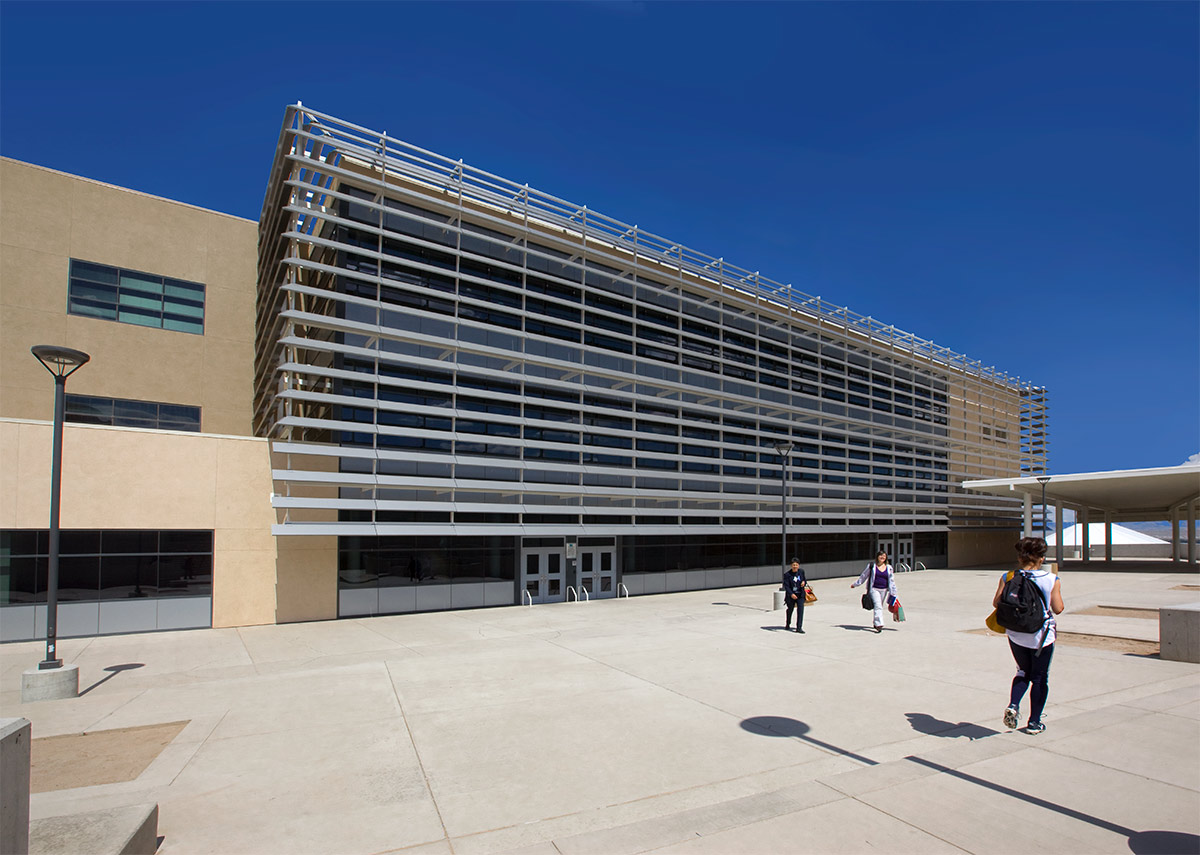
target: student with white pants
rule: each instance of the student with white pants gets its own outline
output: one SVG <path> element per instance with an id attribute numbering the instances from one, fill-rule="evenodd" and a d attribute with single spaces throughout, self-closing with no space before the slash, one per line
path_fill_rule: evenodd
<path id="1" fill-rule="evenodd" d="M 877 634 L 882 632 L 886 596 L 897 597 L 895 582 L 895 571 L 888 561 L 887 553 L 881 549 L 876 556 L 875 562 L 867 566 L 857 581 L 851 584 L 852 589 L 866 583 L 870 585 L 868 589 L 873 607 L 872 613 L 874 630 Z"/>

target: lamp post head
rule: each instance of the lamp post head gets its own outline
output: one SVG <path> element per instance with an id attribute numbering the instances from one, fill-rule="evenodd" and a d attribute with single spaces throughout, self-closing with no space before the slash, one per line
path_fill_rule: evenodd
<path id="1" fill-rule="evenodd" d="M 31 352 L 48 371 L 57 378 L 65 378 L 91 359 L 89 354 L 75 349 L 51 345 L 37 345 L 30 348 Z"/>
<path id="2" fill-rule="evenodd" d="M 793 449 L 793 443 L 789 442 L 780 442 L 775 444 L 774 448 L 778 454 L 786 458 L 790 454 Z"/>
<path id="3" fill-rule="evenodd" d="M 1051 480 L 1051 476 L 1044 475 L 1042 476 L 1036 476 L 1035 478 L 1038 482 L 1044 486 L 1047 483 Z"/>

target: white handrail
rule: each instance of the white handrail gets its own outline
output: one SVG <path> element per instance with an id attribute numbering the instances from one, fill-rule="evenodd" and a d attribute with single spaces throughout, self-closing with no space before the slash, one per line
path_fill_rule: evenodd
<path id="1" fill-rule="evenodd" d="M 573 594 L 577 602 L 579 599 L 578 594 L 575 590 L 573 586 L 568 586 L 567 593 L 567 597 L 566 602 L 570 602 Z"/>
<path id="2" fill-rule="evenodd" d="M 927 570 L 928 568 L 923 563 L 918 561 L 917 563 L 916 561 L 917 567 L 921 570 Z"/>
<path id="3" fill-rule="evenodd" d="M 584 602 L 590 601 L 590 596 L 588 590 L 581 584 L 580 589 L 580 593 L 582 594 Z"/>
<path id="4" fill-rule="evenodd" d="M 618 583 L 617 597 L 620 598 L 621 591 L 623 590 L 626 598 L 628 599 L 630 595 L 628 589 L 624 583 Z"/>
<path id="5" fill-rule="evenodd" d="M 522 604 L 524 604 L 524 600 L 527 595 L 529 597 L 529 601 L 528 605 L 530 608 L 533 604 L 532 596 L 527 589 L 522 589 Z"/>
<path id="6" fill-rule="evenodd" d="M 899 572 L 910 572 L 912 568 L 905 562 L 901 561 L 899 564 Z"/>

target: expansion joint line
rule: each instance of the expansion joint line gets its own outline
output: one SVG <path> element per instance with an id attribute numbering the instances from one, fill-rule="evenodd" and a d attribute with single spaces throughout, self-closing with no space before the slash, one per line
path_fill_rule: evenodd
<path id="1" fill-rule="evenodd" d="M 403 704 L 400 698 L 389 664 L 385 660 L 384 667 L 393 689 L 393 693 L 399 710 L 421 771 L 422 777 L 443 831 L 443 835 L 450 850 L 451 855 L 454 855 L 454 845 L 447 828 L 443 816 L 432 789 L 428 773 L 422 758 L 421 753 L 407 719 Z"/>
<path id="2" fill-rule="evenodd" d="M 727 716 L 734 716 L 730 711 L 687 694 L 655 682 L 647 678 L 631 672 L 569 647 L 549 638 L 546 642 L 564 650 L 643 683 L 671 693 L 687 701 L 701 705 Z"/>
<path id="3" fill-rule="evenodd" d="M 959 852 L 969 853 L 970 851 L 955 844 L 950 840 L 935 833 L 926 828 L 919 826 L 888 810 L 877 803 L 858 796 L 849 796 L 847 797 L 869 809 L 877 811 L 895 820 L 905 826 L 915 831 L 919 835 L 925 835 L 941 841 Z"/>

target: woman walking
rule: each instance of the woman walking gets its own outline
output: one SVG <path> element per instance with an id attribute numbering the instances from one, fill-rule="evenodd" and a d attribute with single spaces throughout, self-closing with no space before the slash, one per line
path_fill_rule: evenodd
<path id="1" fill-rule="evenodd" d="M 1040 734 L 1046 729 L 1041 719 L 1048 695 L 1048 674 L 1056 636 L 1056 626 L 1053 616 L 1061 613 L 1064 608 L 1058 576 L 1041 569 L 1048 546 L 1043 538 L 1024 538 L 1016 544 L 1020 565 L 1019 573 L 1023 574 L 1037 586 L 1043 609 L 1043 621 L 1041 629 L 1033 632 L 1019 632 L 1008 628 L 1006 633 L 1017 670 L 1011 685 L 1010 702 L 1003 715 L 1004 726 L 1014 730 L 1019 722 L 1019 708 L 1027 690 L 1032 685 L 1030 714 L 1025 731 L 1030 734 Z M 993 607 L 999 607 L 1010 574 L 1006 573 L 1001 576 L 993 601 Z"/>
<path id="2" fill-rule="evenodd" d="M 873 629 L 877 633 L 881 633 L 883 628 L 883 614 L 885 607 L 885 597 L 889 595 L 893 598 L 897 598 L 894 568 L 889 564 L 886 551 L 881 550 L 877 553 L 874 563 L 867 566 L 856 582 L 850 584 L 852 589 L 865 583 L 869 584 L 868 590 L 872 606 Z"/>

